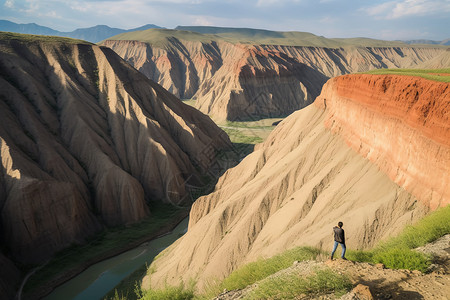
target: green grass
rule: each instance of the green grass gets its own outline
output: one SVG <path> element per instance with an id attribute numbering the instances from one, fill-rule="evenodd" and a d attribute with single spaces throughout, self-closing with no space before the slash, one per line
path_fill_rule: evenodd
<path id="1" fill-rule="evenodd" d="M 76 39 L 54 36 L 35 35 L 27 34 L 23 34 L 7 32 L 0 32 L 0 41 L 13 40 L 25 43 L 41 42 L 50 43 L 54 43 L 77 44 L 82 44 L 93 45 L 92 43 L 85 41 Z"/>
<path id="2" fill-rule="evenodd" d="M 196 108 L 196 102 L 198 102 L 194 99 L 183 99 L 182 101 L 183 103 L 195 108 Z"/>
<path id="3" fill-rule="evenodd" d="M 240 129 L 222 128 L 224 127 L 220 128 L 225 131 L 228 135 L 229 136 L 232 143 L 245 144 L 255 144 L 263 142 L 262 138 L 256 135 L 248 134 L 243 133 Z"/>
<path id="4" fill-rule="evenodd" d="M 426 48 L 446 48 L 446 46 L 438 45 L 411 45 L 397 41 L 388 41 L 365 38 L 327 38 L 310 33 L 293 31 L 285 32 L 246 28 L 231 28 L 200 26 L 179 26 L 175 30 L 167 29 L 151 29 L 124 33 L 108 38 L 110 40 L 137 40 L 161 47 L 170 45 L 170 39 L 175 38 L 179 40 L 192 41 L 196 41 L 204 43 L 210 43 L 213 41 L 224 41 L 235 44 L 238 43 L 244 44 L 267 45 L 304 46 L 335 48 L 344 47 L 353 47 L 357 46 L 364 47 L 401 47 L 412 48 L 417 47 Z"/>
<path id="5" fill-rule="evenodd" d="M 141 289 L 137 284 L 133 293 L 121 293 L 116 290 L 112 293 L 108 294 L 103 300 L 129 300 L 133 299 L 142 300 L 189 300 L 194 298 L 194 284 L 192 283 L 187 287 L 182 283 L 178 286 L 167 286 L 162 289 L 151 289 L 143 291 Z"/>
<path id="6" fill-rule="evenodd" d="M 238 129 L 226 128 L 221 127 L 221 129 L 227 133 L 233 145 L 231 152 L 231 156 L 230 153 L 225 153 L 223 157 L 233 157 L 232 160 L 240 161 L 248 155 L 253 152 L 256 143 L 257 144 L 263 142 L 263 138 L 256 135 L 250 133 L 244 132 Z"/>
<path id="7" fill-rule="evenodd" d="M 305 277 L 298 274 L 289 274 L 291 275 L 277 277 L 270 280 L 263 281 L 259 283 L 257 288 L 243 299 L 296 299 L 300 294 L 309 295 L 329 293 L 334 293 L 338 298 L 353 288 L 348 276 L 340 274 L 328 268 L 324 269 L 317 270 L 313 273 Z"/>
<path id="8" fill-rule="evenodd" d="M 350 290 L 352 286 L 349 279 L 346 275 L 340 274 L 330 269 L 319 269 L 307 276 L 302 276 L 298 274 L 282 275 L 264 281 L 267 277 L 291 266 L 294 261 L 314 260 L 323 253 L 318 249 L 310 247 L 298 247 L 267 259 L 261 259 L 243 266 L 233 272 L 222 281 L 211 282 L 204 293 L 196 295 L 191 287 L 186 288 L 182 285 L 149 292 L 150 298 L 138 298 L 147 299 L 181 299 L 176 295 L 186 295 L 186 299 L 210 299 L 218 295 L 224 290 L 230 291 L 244 288 L 258 282 L 258 286 L 244 299 L 293 299 L 302 294 L 311 296 L 315 294 L 334 293 L 338 297 Z M 347 256 L 350 260 L 363 262 L 378 263 L 383 263 L 386 267 L 394 269 L 405 269 L 426 271 L 432 259 L 412 249 L 422 246 L 450 233 L 450 206 L 435 211 L 412 226 L 408 226 L 399 235 L 379 244 L 371 250 L 365 251 L 355 251 L 349 250 Z"/>
<path id="9" fill-rule="evenodd" d="M 292 249 L 280 254 L 267 259 L 262 259 L 252 263 L 250 263 L 238 269 L 229 275 L 222 283 L 222 287 L 228 290 L 241 289 L 281 270 L 291 266 L 294 261 L 302 261 L 314 259 L 320 254 L 320 250 L 310 247 L 301 247 Z"/>
<path id="10" fill-rule="evenodd" d="M 34 289 L 47 283 L 65 271 L 75 268 L 89 261 L 95 261 L 97 257 L 100 257 L 106 253 L 119 249 L 128 247 L 133 242 L 151 235 L 175 218 L 179 214 L 184 210 L 168 205 L 159 204 L 158 206 L 151 208 L 152 213 L 150 217 L 137 224 L 126 226 L 121 226 L 107 229 L 97 235 L 83 245 L 75 245 L 62 251 L 54 256 L 52 260 L 29 279 L 25 287 L 25 293 L 30 294 Z"/>
<path id="11" fill-rule="evenodd" d="M 224 126 L 230 127 L 243 128 L 260 129 L 264 129 L 271 130 L 275 127 L 271 125 L 275 122 L 283 120 L 283 118 L 271 118 L 267 119 L 263 119 L 256 121 L 248 121 L 244 122 L 234 121 L 227 121 Z"/>
<path id="12" fill-rule="evenodd" d="M 143 291 L 137 292 L 139 300 L 188 300 L 194 298 L 194 283 L 189 284 L 187 287 L 182 283 L 178 286 L 167 286 L 162 289 L 151 289 Z"/>
<path id="13" fill-rule="evenodd" d="M 291 249 L 267 259 L 259 259 L 259 260 L 245 265 L 241 267 L 233 272 L 221 282 L 212 282 L 206 290 L 205 294 L 198 297 L 205 299 L 213 297 L 225 289 L 228 290 L 232 290 L 241 289 L 292 265 L 293 261 L 302 261 L 315 259 L 320 254 L 320 250 L 312 247 L 296 247 L 298 248 Z"/>
<path id="14" fill-rule="evenodd" d="M 450 82 L 450 76 L 443 76 L 438 73 L 443 73 L 450 74 L 450 68 L 446 69 L 383 69 L 373 70 L 365 73 L 367 74 L 382 75 L 397 75 L 412 76 L 421 77 L 430 80 L 442 82 Z"/>
<path id="15" fill-rule="evenodd" d="M 431 263 L 431 258 L 421 253 L 411 250 L 434 241 L 443 236 L 450 233 L 450 205 L 436 211 L 427 216 L 414 225 L 406 227 L 399 235 L 381 243 L 371 250 L 365 251 L 349 251 L 347 257 L 352 260 L 359 261 L 363 261 L 373 263 L 383 263 L 386 267 L 394 269 L 402 269 L 417 270 L 425 272 Z"/>
<path id="16" fill-rule="evenodd" d="M 164 47 L 170 45 L 170 40 L 174 38 L 181 40 L 190 41 L 196 41 L 204 43 L 210 43 L 214 40 L 221 39 L 213 35 L 205 35 L 193 32 L 187 31 L 183 31 L 168 29 L 149 29 L 141 31 L 136 31 L 124 33 L 108 38 L 107 40 L 135 40 L 150 44 L 154 46 L 160 47 Z M 104 43 L 102 41 L 100 44 Z"/>
<path id="17" fill-rule="evenodd" d="M 143 277 L 147 274 L 147 270 L 148 266 L 143 264 L 142 266 L 124 279 L 110 291 L 105 295 L 104 299 L 113 299 L 117 300 L 119 299 L 134 300 L 138 300 L 139 294 L 135 292 L 137 287 L 140 287 Z"/>

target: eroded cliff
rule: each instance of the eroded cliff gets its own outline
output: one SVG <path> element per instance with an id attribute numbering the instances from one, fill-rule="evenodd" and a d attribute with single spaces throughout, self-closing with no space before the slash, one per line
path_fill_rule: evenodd
<path id="1" fill-rule="evenodd" d="M 188 190 L 187 185 L 199 185 L 214 158 L 214 151 L 229 146 L 229 139 L 209 118 L 187 105 L 131 67 L 109 48 L 79 43 L 73 40 L 20 35 L 2 34 L 0 41 L 0 137 L 1 156 L 0 183 L 1 237 L 8 254 L 23 263 L 37 263 L 49 257 L 56 251 L 75 243 L 80 243 L 103 227 L 134 223 L 152 214 L 148 206 L 153 202 L 164 202 L 176 205 L 186 204 Z"/>
<path id="2" fill-rule="evenodd" d="M 360 75 L 356 76 L 343 76 L 331 79 L 324 87 L 321 94 L 316 100 L 316 104 L 325 107 L 329 112 L 325 121 L 325 126 L 340 134 L 353 149 L 373 162 L 395 182 L 410 192 L 432 209 L 450 204 L 450 192 L 448 188 L 450 173 L 450 87 L 448 83 L 431 81 L 416 77 L 375 75 Z"/>
<path id="3" fill-rule="evenodd" d="M 103 45 L 109 47 L 149 78 L 157 82 L 180 98 L 197 100 L 196 107 L 217 121 L 257 119 L 263 117 L 284 116 L 311 103 L 318 96 L 323 85 L 329 77 L 381 68 L 411 68 L 427 62 L 436 67 L 443 67 L 446 63 L 445 55 L 446 49 L 426 47 L 420 48 L 406 45 L 380 46 L 351 46 L 345 42 L 329 41 L 334 47 L 320 46 L 288 46 L 269 44 L 259 44 L 232 42 L 217 36 L 197 34 L 192 37 L 193 32 L 160 30 L 148 30 L 136 35 L 123 35 L 104 41 Z"/>
<path id="4" fill-rule="evenodd" d="M 212 278 L 222 278 L 241 265 L 261 257 L 273 255 L 294 246 L 313 245 L 330 252 L 332 240 L 331 229 L 338 221 L 343 221 L 346 229 L 347 245 L 352 249 L 369 247 L 378 241 L 398 232 L 402 227 L 419 219 L 430 210 L 449 203 L 448 193 L 443 187 L 450 185 L 449 102 L 449 84 L 430 81 L 414 77 L 398 76 L 349 75 L 329 80 L 315 104 L 294 113 L 277 126 L 266 141 L 234 168 L 226 172 L 220 179 L 214 192 L 197 200 L 191 211 L 188 233 L 163 252 L 151 267 L 154 272 L 144 279 L 143 287 L 163 285 L 166 281 L 172 285 L 195 277 L 200 289 Z"/>

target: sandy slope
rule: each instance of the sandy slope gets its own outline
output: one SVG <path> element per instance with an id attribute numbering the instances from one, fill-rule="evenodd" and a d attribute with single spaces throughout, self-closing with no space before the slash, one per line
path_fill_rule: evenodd
<path id="1" fill-rule="evenodd" d="M 447 97 L 428 97 L 426 93 L 438 89 L 448 90 L 448 85 L 409 77 L 393 77 L 349 75 L 329 81 L 315 104 L 292 114 L 275 128 L 267 140 L 237 166 L 225 173 L 219 181 L 214 192 L 197 200 L 191 212 L 188 233 L 169 248 L 151 265 L 156 272 L 146 277 L 143 283 L 144 287 L 162 285 L 165 280 L 173 284 L 196 277 L 200 289 L 210 278 L 222 278 L 241 265 L 262 256 L 269 256 L 298 245 L 312 245 L 327 249 L 331 247 L 331 227 L 341 219 L 344 223 L 348 246 L 353 249 L 369 247 L 378 241 L 399 231 L 403 226 L 419 219 L 431 208 L 448 203 L 446 191 L 439 188 L 440 184 L 449 185 L 450 176 L 446 168 L 450 163 L 448 142 L 443 142 L 449 131 Z M 436 179 L 437 186 L 419 176 L 422 172 Z M 397 177 L 392 178 L 391 170 L 398 171 Z M 442 126 L 438 132 L 434 131 L 433 126 Z"/>

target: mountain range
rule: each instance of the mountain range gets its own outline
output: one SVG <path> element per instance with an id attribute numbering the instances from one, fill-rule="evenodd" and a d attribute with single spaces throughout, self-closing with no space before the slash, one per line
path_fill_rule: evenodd
<path id="1" fill-rule="evenodd" d="M 82 28 L 69 32 L 61 32 L 48 27 L 42 26 L 34 23 L 22 24 L 15 23 L 7 20 L 0 20 L 0 31 L 20 33 L 27 34 L 56 36 L 67 37 L 88 41 L 94 43 L 96 43 L 110 37 L 121 33 L 140 30 L 144 30 L 152 28 L 162 28 L 153 24 L 149 24 L 136 28 L 125 30 L 127 29 L 112 28 L 106 25 L 99 25 L 87 28 Z"/>
<path id="2" fill-rule="evenodd" d="M 63 32 L 44 26 L 33 23 L 22 24 L 6 20 L 0 20 L 0 31 L 14 32 L 19 33 L 41 35 L 50 35 L 67 37 L 84 40 L 96 43 L 113 36 L 117 35 L 121 33 L 144 30 L 152 28 L 165 28 L 152 24 L 144 25 L 140 27 L 129 29 L 123 29 L 111 27 L 104 25 L 97 25 L 92 27 L 76 29 L 70 32 Z M 246 28 L 234 28 L 203 26 L 178 26 L 174 29 L 178 30 L 189 31 L 201 33 L 216 34 L 236 34 L 237 32 L 244 33 L 246 37 L 251 36 L 255 37 L 276 38 L 283 37 L 283 33 L 274 31 L 260 29 Z M 425 39 L 417 39 L 413 40 L 398 40 L 398 42 L 409 44 L 421 44 L 444 45 L 450 45 L 450 39 L 446 39 L 441 41 L 437 41 Z"/>
<path id="3" fill-rule="evenodd" d="M 450 39 L 446 39 L 441 41 L 437 41 L 424 39 L 419 39 L 415 40 L 407 40 L 401 41 L 409 44 L 426 44 L 443 45 L 450 45 Z"/>

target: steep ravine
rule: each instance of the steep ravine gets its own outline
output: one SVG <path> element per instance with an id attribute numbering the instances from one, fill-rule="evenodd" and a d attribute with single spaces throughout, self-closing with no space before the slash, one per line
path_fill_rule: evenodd
<path id="1" fill-rule="evenodd" d="M 340 220 L 345 224 L 348 248 L 355 249 L 371 247 L 378 241 L 398 232 L 402 227 L 419 219 L 432 209 L 449 204 L 448 192 L 441 188 L 450 185 L 450 159 L 449 84 L 430 81 L 414 77 L 362 75 L 348 75 L 329 80 L 315 104 L 294 113 L 277 126 L 265 142 L 239 164 L 221 177 L 214 192 L 197 200 L 191 210 L 189 229 L 186 235 L 166 250 L 150 267 L 156 271 L 144 278 L 143 287 L 175 284 L 195 278 L 200 289 L 212 278 L 222 278 L 241 265 L 262 256 L 267 257 L 296 246 L 313 245 L 329 251 L 332 243 L 331 228 Z"/>
<path id="2" fill-rule="evenodd" d="M 104 41 L 103 45 L 109 47 L 149 78 L 156 81 L 179 97 L 187 99 L 193 98 L 197 100 L 197 108 L 217 121 L 230 120 L 244 120 L 287 115 L 310 104 L 318 96 L 323 85 L 329 77 L 381 68 L 413 68 L 428 63 L 435 68 L 446 66 L 450 53 L 444 48 L 419 47 L 403 46 L 383 47 L 345 46 L 338 48 L 295 46 L 239 44 L 228 42 L 220 39 L 203 41 L 199 40 L 184 40 L 175 36 L 169 37 L 163 42 L 127 40 L 116 40 L 112 39 Z"/>
<path id="3" fill-rule="evenodd" d="M 3 34 L 0 43 L 0 140 L 2 167 L 0 171 L 0 237 L 4 253 L 13 260 L 24 264 L 39 263 L 51 257 L 53 253 L 73 244 L 81 243 L 104 227 L 135 223 L 151 215 L 150 203 L 163 202 L 178 205 L 189 204 L 188 186 L 202 186 L 215 152 L 230 145 L 228 137 L 209 118 L 190 107 L 131 67 L 109 48 L 79 43 L 73 40 L 22 35 Z M 11 264 L 1 255 L 2 274 L 0 287 L 11 286 L 15 271 L 3 274 Z"/>

